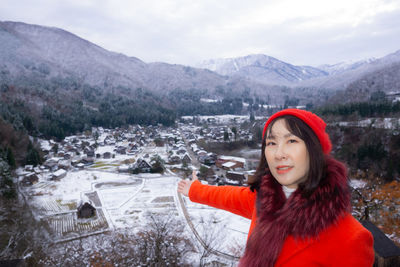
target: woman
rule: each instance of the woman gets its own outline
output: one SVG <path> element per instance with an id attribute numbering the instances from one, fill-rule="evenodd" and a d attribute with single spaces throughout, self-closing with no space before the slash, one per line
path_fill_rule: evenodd
<path id="1" fill-rule="evenodd" d="M 188 196 L 192 201 L 227 210 L 250 219 L 251 223 L 244 255 L 239 262 L 240 266 L 372 266 L 374 261 L 373 240 L 372 235 L 351 215 L 350 192 L 348 184 L 346 168 L 343 164 L 329 156 L 332 146 L 328 135 L 325 131 L 326 124 L 323 120 L 311 112 L 295 109 L 286 109 L 273 114 L 264 125 L 261 159 L 255 175 L 255 180 L 247 187 L 224 186 L 220 187 L 204 185 L 195 179 L 191 181 L 183 180 L 178 184 L 178 192 Z"/>

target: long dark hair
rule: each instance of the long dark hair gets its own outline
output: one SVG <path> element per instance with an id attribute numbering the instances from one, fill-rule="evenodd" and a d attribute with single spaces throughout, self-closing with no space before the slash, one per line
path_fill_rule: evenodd
<path id="1" fill-rule="evenodd" d="M 249 182 L 250 189 L 258 191 L 259 189 L 262 178 L 266 175 L 272 175 L 269 170 L 268 164 L 265 156 L 266 138 L 269 134 L 275 122 L 281 119 L 285 121 L 288 131 L 292 134 L 298 137 L 304 141 L 309 154 L 310 166 L 307 179 L 298 185 L 304 196 L 309 196 L 318 186 L 321 180 L 324 176 L 325 168 L 325 157 L 319 140 L 312 129 L 300 119 L 291 115 L 286 115 L 277 118 L 269 124 L 267 129 L 263 137 L 260 161 L 255 174 L 253 180 Z"/>

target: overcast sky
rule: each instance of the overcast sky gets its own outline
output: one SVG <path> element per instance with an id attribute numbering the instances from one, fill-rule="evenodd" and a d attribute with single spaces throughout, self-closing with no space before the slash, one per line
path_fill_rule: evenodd
<path id="1" fill-rule="evenodd" d="M 309 65 L 332 64 L 345 61 L 384 56 L 400 49 L 400 0 L 225 0 L 38 0 L 0 0 L 0 21 L 20 21 L 33 24 L 63 28 L 106 49 L 136 57 L 146 62 L 158 61 L 177 64 L 192 65 L 206 59 L 237 57 L 253 54 L 265 54 L 295 65 Z"/>

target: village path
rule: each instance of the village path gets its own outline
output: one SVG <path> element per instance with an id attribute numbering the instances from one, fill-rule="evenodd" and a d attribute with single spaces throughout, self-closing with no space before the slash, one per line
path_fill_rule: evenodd
<path id="1" fill-rule="evenodd" d="M 200 167 L 200 163 L 197 158 L 193 151 L 189 145 L 188 141 L 187 140 L 182 133 L 181 136 L 182 138 L 185 143 L 186 149 L 190 156 L 192 160 L 192 165 L 196 167 L 198 170 Z"/>
<path id="2" fill-rule="evenodd" d="M 188 211 L 184 203 L 184 201 L 181 194 L 176 191 L 175 192 L 175 199 L 177 199 L 176 207 L 181 215 L 183 216 L 186 221 L 187 224 L 198 242 L 203 248 L 206 251 L 210 254 L 217 256 L 217 258 L 221 258 L 228 261 L 232 266 L 238 262 L 239 258 L 239 257 L 234 256 L 224 252 L 214 249 L 208 244 L 203 239 L 197 230 L 191 219 Z M 176 183 L 176 189 L 177 187 L 177 181 Z"/>

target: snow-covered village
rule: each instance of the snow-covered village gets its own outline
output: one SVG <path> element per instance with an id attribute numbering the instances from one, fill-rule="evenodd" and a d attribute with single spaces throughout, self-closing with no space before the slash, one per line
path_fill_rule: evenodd
<path id="1" fill-rule="evenodd" d="M 180 179 L 188 178 L 193 170 L 197 170 L 204 183 L 216 185 L 242 185 L 246 183 L 247 177 L 254 172 L 254 161 L 249 163 L 242 157 L 219 155 L 206 151 L 195 143 L 201 140 L 224 141 L 224 133 L 231 139 L 248 140 L 252 138 L 251 133 L 238 129 L 234 134 L 226 124 L 234 122 L 238 124 L 249 117 L 231 116 L 205 118 L 210 125 L 207 130 L 189 123 L 180 123 L 178 129 L 155 126 L 146 127 L 132 126 L 126 129 L 113 129 L 93 128 L 90 133 L 66 137 L 61 143 L 50 140 L 40 140 L 41 148 L 46 154 L 44 164 L 37 166 L 27 165 L 17 170 L 21 192 L 36 218 L 44 222 L 55 243 L 63 243 L 119 229 L 128 229 L 134 233 L 138 229 L 147 223 L 149 212 L 164 216 L 174 216 L 184 227 L 187 238 L 197 243 L 195 247 L 206 245 L 216 253 L 203 254 L 204 249 L 194 249 L 191 256 L 195 261 L 216 262 L 229 266 L 236 263 L 246 241 L 250 220 L 227 212 L 191 202 L 188 198 L 177 193 L 177 183 Z M 254 153 L 258 156 L 260 149 L 255 149 Z"/>
<path id="2" fill-rule="evenodd" d="M 26 165 L 17 169 L 19 189 L 35 218 L 42 223 L 47 230 L 53 243 L 68 247 L 76 241 L 89 240 L 101 238 L 105 251 L 116 234 L 122 231 L 129 235 L 136 235 L 155 220 L 168 220 L 168 223 L 180 228 L 181 234 L 189 244 L 174 244 L 178 246 L 188 246 L 192 248 L 184 251 L 184 262 L 204 266 L 235 266 L 244 249 L 250 224 L 250 220 L 222 210 L 195 203 L 177 192 L 177 183 L 182 179 L 189 179 L 194 169 L 203 183 L 214 185 L 228 185 L 239 186 L 246 185 L 248 178 L 253 175 L 257 166 L 260 148 L 241 148 L 239 156 L 219 154 L 208 151 L 198 144 L 216 143 L 226 143 L 230 140 L 247 142 L 253 139 L 252 133 L 240 127 L 248 120 L 248 116 L 216 116 L 183 117 L 177 128 L 165 127 L 160 125 L 146 127 L 137 125 L 115 129 L 94 128 L 79 135 L 69 136 L 60 142 L 49 140 L 39 140 L 41 149 L 45 154 L 43 164 L 36 166 Z M 91 263 L 90 245 L 86 249 L 82 246 L 77 256 L 87 264 Z M 351 179 L 350 185 L 358 192 L 367 186 L 367 181 L 362 179 Z M 353 209 L 353 214 L 361 217 L 364 207 Z M 258 118 L 261 122 L 265 118 Z"/>
<path id="3" fill-rule="evenodd" d="M 17 1 L 7 0 L 0 10 L 0 267 L 84 266 L 91 267 L 136 266 L 145 267 L 330 266 L 400 267 L 400 58 L 398 25 L 400 6 L 393 1 L 333 1 L 328 5 L 319 1 L 217 1 L 139 1 Z"/>

